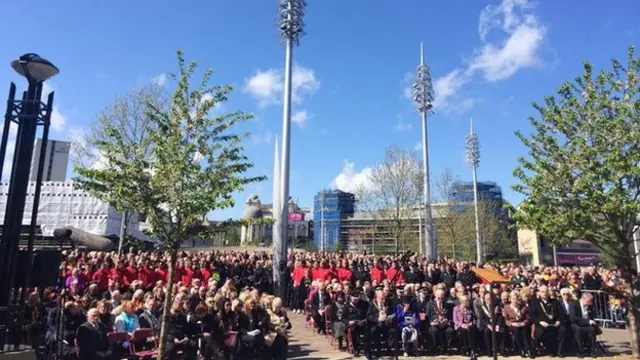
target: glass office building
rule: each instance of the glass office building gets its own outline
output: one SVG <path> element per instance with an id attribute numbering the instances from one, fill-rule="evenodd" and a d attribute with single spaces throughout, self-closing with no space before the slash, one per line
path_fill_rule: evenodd
<path id="1" fill-rule="evenodd" d="M 474 197 L 473 190 L 473 182 L 469 181 L 468 182 L 458 181 L 452 184 L 449 190 L 448 196 L 448 200 L 455 204 L 456 211 L 466 211 L 468 206 L 473 206 Z M 477 182 L 478 194 L 478 201 L 494 207 L 501 210 L 504 202 L 501 188 L 494 182 L 489 181 L 485 182 Z"/>
<path id="2" fill-rule="evenodd" d="M 323 190 L 314 196 L 314 207 L 313 211 L 314 229 L 313 235 L 315 247 L 321 250 L 323 241 L 322 238 L 324 235 L 324 249 L 334 249 L 340 241 L 340 237 L 343 219 L 353 216 L 355 211 L 355 195 L 350 193 L 339 190 Z"/>

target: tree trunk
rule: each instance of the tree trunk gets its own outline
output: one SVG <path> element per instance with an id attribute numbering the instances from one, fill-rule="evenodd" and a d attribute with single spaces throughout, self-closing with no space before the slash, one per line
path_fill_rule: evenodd
<path id="1" fill-rule="evenodd" d="M 399 245 L 400 245 L 398 236 L 395 236 L 395 253 L 398 254 L 399 252 Z"/>
<path id="2" fill-rule="evenodd" d="M 159 350 L 158 359 L 164 359 L 165 344 L 167 336 L 168 323 L 169 319 L 170 311 L 172 304 L 172 296 L 174 280 L 174 272 L 177 262 L 178 248 L 171 248 L 170 253 L 170 260 L 168 272 L 168 280 L 167 289 L 165 295 L 165 300 L 163 306 L 162 320 L 159 341 Z"/>
<path id="3" fill-rule="evenodd" d="M 640 360 L 640 312 L 639 295 L 634 294 L 632 273 L 634 273 L 633 264 L 634 258 L 628 258 L 628 263 L 623 269 L 622 277 L 629 286 L 629 290 L 624 292 L 625 302 L 627 305 L 627 320 L 631 338 L 631 349 L 633 357 Z"/>
<path id="4" fill-rule="evenodd" d="M 456 237 L 452 237 L 452 257 L 453 259 L 457 259 L 456 253 L 455 238 Z"/>

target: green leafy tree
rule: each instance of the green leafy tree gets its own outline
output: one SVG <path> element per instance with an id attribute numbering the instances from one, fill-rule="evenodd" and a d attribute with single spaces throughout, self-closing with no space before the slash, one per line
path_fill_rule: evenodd
<path id="1" fill-rule="evenodd" d="M 152 154 L 152 143 L 149 135 L 153 130 L 154 125 L 146 115 L 149 103 L 158 108 L 166 108 L 169 100 L 165 88 L 155 83 L 150 83 L 145 85 L 133 88 L 123 95 L 116 97 L 113 103 L 101 110 L 88 129 L 83 130 L 80 135 L 73 138 L 71 155 L 72 164 L 77 168 L 90 168 L 103 169 L 109 166 L 110 170 L 120 171 L 116 168 L 120 162 L 139 161 L 146 161 Z M 132 215 L 133 205 L 130 201 L 131 197 L 124 194 L 136 190 L 126 184 L 119 184 L 102 197 L 125 216 L 125 227 L 122 235 L 127 240 L 127 226 Z M 104 135 L 112 129 L 117 129 L 118 137 L 113 139 L 122 150 L 118 155 L 119 161 L 108 165 L 102 151 Z"/>
<path id="2" fill-rule="evenodd" d="M 634 55 L 634 48 L 630 46 L 626 65 L 615 59 L 611 61 L 611 68 L 596 72 L 592 64 L 585 61 L 583 74 L 572 82 L 568 82 L 561 86 L 556 96 L 547 96 L 542 104 L 532 104 L 540 115 L 529 119 L 533 129 L 532 134 L 515 133 L 528 149 L 528 156 L 518 158 L 519 164 L 514 173 L 520 182 L 512 188 L 526 196 L 515 215 L 519 226 L 534 230 L 557 245 L 566 244 L 575 239 L 585 239 L 596 245 L 623 270 L 623 277 L 629 285 L 632 281 L 633 264 L 636 254 L 632 252 L 633 234 L 639 225 L 640 201 L 640 93 L 638 73 L 640 59 Z M 632 334 L 632 350 L 635 357 L 639 357 L 638 297 L 629 290 L 626 294 L 630 327 Z"/>
<path id="3" fill-rule="evenodd" d="M 231 86 L 209 86 L 212 70 L 206 70 L 198 87 L 194 89 L 190 88 L 190 81 L 197 67 L 195 62 L 186 64 L 181 51 L 177 51 L 178 73 L 171 76 L 176 85 L 168 107 L 159 107 L 149 101 L 146 115 L 149 126 L 147 135 L 150 143 L 150 156 L 123 156 L 127 153 L 141 151 L 136 144 L 123 145 L 124 130 L 118 126 L 106 126 L 102 139 L 95 144 L 106 164 L 105 168 L 87 167 L 77 167 L 78 185 L 92 194 L 107 201 L 120 201 L 126 196 L 132 209 L 147 214 L 147 220 L 151 226 L 151 235 L 168 249 L 169 271 L 166 298 L 172 299 L 174 272 L 181 243 L 205 229 L 200 224 L 201 217 L 210 211 L 234 206 L 233 193 L 242 190 L 245 185 L 264 180 L 264 177 L 248 177 L 244 175 L 253 165 L 243 154 L 242 142 L 250 135 L 231 132 L 234 126 L 251 118 L 250 114 L 239 111 L 222 115 L 212 115 L 212 108 L 226 101 L 232 90 Z M 171 301 L 165 301 L 160 339 L 160 357 L 164 356 L 168 320 Z"/>

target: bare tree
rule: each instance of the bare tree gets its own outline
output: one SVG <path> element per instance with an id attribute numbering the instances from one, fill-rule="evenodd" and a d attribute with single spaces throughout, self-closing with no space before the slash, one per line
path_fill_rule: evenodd
<path id="1" fill-rule="evenodd" d="M 385 159 L 374 168 L 369 175 L 367 181 L 368 187 L 360 187 L 358 196 L 359 208 L 370 213 L 376 223 L 379 218 L 381 224 L 378 229 L 382 239 L 375 240 L 392 240 L 397 254 L 405 246 L 407 240 L 412 238 L 412 234 L 418 206 L 420 206 L 422 197 L 422 176 L 421 163 L 415 153 L 394 147 L 386 150 Z"/>
<path id="2" fill-rule="evenodd" d="M 93 121 L 92 126 L 73 137 L 72 144 L 72 162 L 75 168 L 100 168 L 105 166 L 103 154 L 98 150 L 107 132 L 115 126 L 119 131 L 118 140 L 123 149 L 131 149 L 121 155 L 129 160 L 149 158 L 153 144 L 149 140 L 148 135 L 153 126 L 146 115 L 149 103 L 161 109 L 166 107 L 169 99 L 164 87 L 154 83 L 150 83 L 143 86 L 132 89 L 125 94 L 116 98 L 112 104 L 102 110 Z"/>
<path id="3" fill-rule="evenodd" d="M 435 188 L 436 192 L 434 198 L 441 204 L 443 204 L 442 211 L 443 216 L 438 219 L 438 224 L 437 228 L 438 234 L 438 254 L 450 254 L 454 258 L 458 258 L 464 254 L 463 249 L 470 241 L 475 233 L 468 225 L 469 219 L 465 210 L 465 205 L 453 199 L 450 195 L 451 190 L 455 180 L 454 176 L 451 170 L 447 168 L 443 172 L 437 179 Z"/>
<path id="4" fill-rule="evenodd" d="M 517 246 L 514 239 L 510 236 L 508 218 L 503 212 L 502 205 L 483 201 L 479 201 L 478 207 L 480 224 L 480 230 L 484 239 L 483 248 L 485 258 L 492 259 L 513 259 L 517 254 Z M 472 207 L 468 207 L 467 214 L 469 228 L 471 228 L 475 221 Z M 476 249 L 474 245 L 472 249 L 467 250 L 471 259 L 476 258 Z"/>

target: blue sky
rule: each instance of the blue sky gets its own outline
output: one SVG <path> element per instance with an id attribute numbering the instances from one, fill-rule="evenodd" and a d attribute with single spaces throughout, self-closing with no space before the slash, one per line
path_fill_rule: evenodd
<path id="1" fill-rule="evenodd" d="M 417 150 L 421 138 L 419 117 L 405 93 L 419 60 L 419 43 L 424 40 L 426 60 L 431 67 L 436 92 L 435 113 L 429 120 L 431 175 L 434 179 L 447 167 L 460 179 L 466 180 L 472 176 L 464 157 L 464 139 L 471 116 L 481 142 L 480 180 L 493 180 L 503 187 L 506 199 L 517 204 L 522 198 L 509 189 L 516 157 L 526 151 L 512 133 L 515 129 L 528 130 L 527 116 L 536 115 L 529 103 L 552 93 L 564 82 L 580 74 L 583 59 L 605 67 L 611 57 L 625 58 L 628 45 L 640 43 L 640 1 L 618 0 L 609 4 L 597 0 L 575 1 L 528 1 L 524 0 L 450 1 L 308 0 L 305 35 L 293 55 L 296 63 L 294 117 L 291 140 L 291 194 L 302 205 L 309 205 L 322 183 L 349 190 L 384 156 L 385 148 L 394 145 Z M 215 70 L 213 83 L 233 83 L 236 90 L 223 110 L 241 109 L 255 114 L 256 119 L 242 127 L 254 133 L 245 150 L 255 164 L 252 173 L 272 176 L 274 139 L 281 134 L 282 122 L 281 90 L 284 50 L 276 27 L 276 0 L 125 1 L 92 1 L 70 0 L 55 2 L 35 1 L 2 1 L 0 12 L 5 15 L 0 23 L 0 85 L 5 87 L 0 96 L 6 96 L 9 81 L 20 81 L 7 64 L 24 52 L 36 52 L 54 62 L 62 72 L 49 83 L 56 92 L 56 112 L 52 139 L 68 139 L 86 129 L 99 111 L 130 88 L 154 80 L 175 69 L 174 51 L 180 47 L 187 57 Z M 271 202 L 271 180 L 238 193 L 236 208 L 212 213 L 211 218 L 239 217 L 248 194 L 258 193 L 263 202 Z"/>

